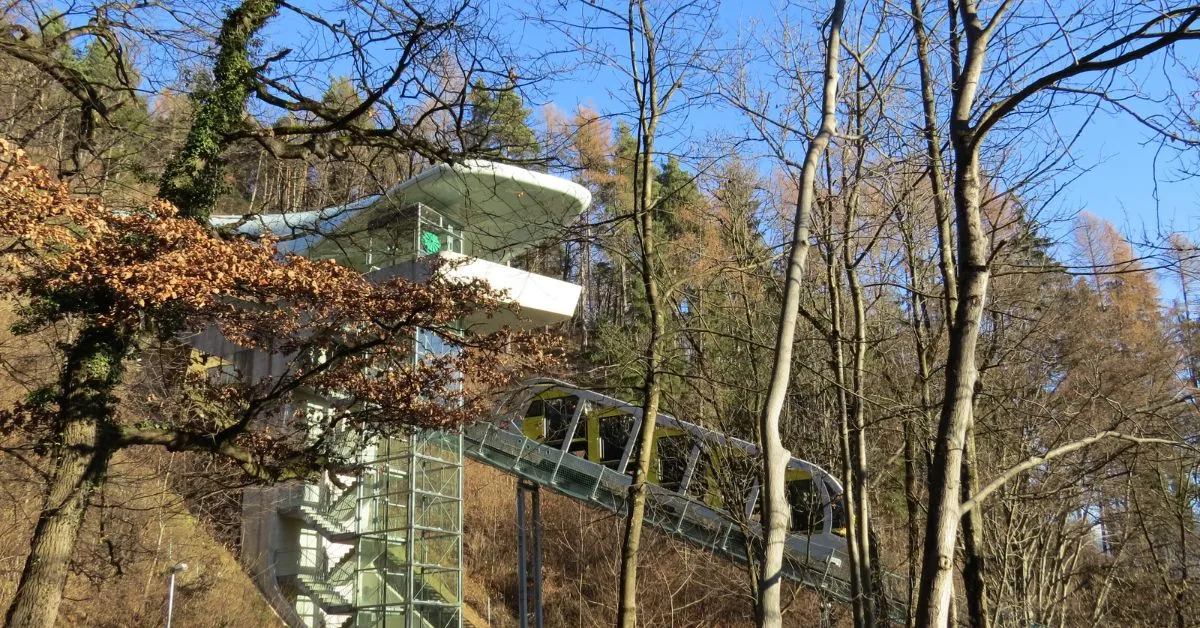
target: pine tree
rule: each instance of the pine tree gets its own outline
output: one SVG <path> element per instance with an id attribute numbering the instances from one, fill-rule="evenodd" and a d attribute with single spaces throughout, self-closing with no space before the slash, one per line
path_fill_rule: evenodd
<path id="1" fill-rule="evenodd" d="M 537 157 L 540 151 L 540 146 L 535 135 L 528 122 L 530 112 L 513 84 L 500 88 L 490 88 L 481 79 L 473 85 L 469 96 L 470 118 L 465 130 L 465 148 L 469 151 L 477 151 L 496 158 L 517 161 L 531 160 Z"/>
<path id="2" fill-rule="evenodd" d="M 682 169 L 677 157 L 669 156 L 661 171 L 655 177 L 657 200 L 655 204 L 656 222 L 660 223 L 664 234 L 670 238 L 678 238 L 685 228 L 681 214 L 700 202 L 700 194 L 692 174 Z"/>

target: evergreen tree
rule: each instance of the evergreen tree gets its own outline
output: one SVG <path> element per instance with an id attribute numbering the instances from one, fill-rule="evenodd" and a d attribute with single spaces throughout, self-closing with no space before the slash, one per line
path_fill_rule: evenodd
<path id="1" fill-rule="evenodd" d="M 469 151 L 477 151 L 497 158 L 516 161 L 531 160 L 539 154 L 540 146 L 535 135 L 528 122 L 531 111 L 524 105 L 523 100 L 512 84 L 498 89 L 490 88 L 481 80 L 474 84 L 469 96 L 470 118 L 465 131 L 465 148 Z"/>
<path id="2" fill-rule="evenodd" d="M 700 201 L 700 193 L 695 183 L 693 175 L 682 168 L 677 157 L 669 156 L 662 170 L 655 175 L 656 190 L 655 217 L 657 223 L 661 224 L 664 234 L 670 238 L 678 238 L 684 230 L 682 214 L 690 207 L 697 205 Z"/>
<path id="3" fill-rule="evenodd" d="M 351 113 L 363 103 L 363 96 L 348 77 L 338 76 L 331 79 L 330 84 L 322 96 L 321 100 L 323 104 L 331 108 L 336 115 L 345 115 Z M 371 111 L 367 111 L 350 122 L 352 126 L 359 128 L 370 128 L 375 126 Z"/>
<path id="4" fill-rule="evenodd" d="M 92 40 L 76 58 L 77 67 L 90 82 L 96 85 L 105 100 L 123 104 L 109 113 L 106 125 L 96 129 L 88 147 L 94 159 L 90 164 L 85 175 L 95 193 L 114 202 L 127 201 L 127 192 L 155 182 L 155 167 L 145 159 L 145 152 L 152 140 L 151 122 L 146 99 L 126 88 L 140 83 L 140 75 L 127 59 L 116 57 L 109 48 L 98 40 Z"/>

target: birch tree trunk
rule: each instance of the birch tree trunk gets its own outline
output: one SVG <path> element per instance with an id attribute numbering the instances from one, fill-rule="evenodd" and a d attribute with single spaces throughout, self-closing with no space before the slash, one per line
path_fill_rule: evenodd
<path id="1" fill-rule="evenodd" d="M 835 0 L 830 15 L 825 61 L 821 124 L 817 134 L 811 140 L 802 166 L 789 256 L 785 277 L 784 295 L 775 344 L 775 354 L 765 402 L 759 423 L 764 471 L 764 520 L 765 540 L 759 580 L 758 619 L 763 628 L 778 628 L 782 626 L 781 595 L 781 571 L 791 512 L 786 493 L 785 476 L 790 453 L 782 444 L 780 418 L 790 382 L 793 347 L 800 303 L 800 289 L 806 266 L 809 247 L 809 231 L 815 188 L 815 179 L 819 162 L 836 130 L 836 111 L 839 76 L 840 34 L 845 8 L 844 0 Z"/>
<path id="2" fill-rule="evenodd" d="M 618 627 L 633 628 L 637 623 L 637 582 L 640 544 L 648 490 L 648 482 L 656 423 L 661 398 L 660 369 L 660 342 L 665 330 L 665 306 L 662 300 L 655 265 L 657 258 L 654 233 L 654 193 L 651 176 L 654 144 L 661 107 L 659 102 L 654 35 L 644 1 L 629 4 L 628 21 L 631 59 L 636 97 L 639 104 L 639 152 L 635 157 L 634 184 L 635 225 L 641 257 L 641 275 L 649 312 L 650 336 L 643 354 L 644 378 L 642 412 L 642 422 L 635 451 L 636 463 L 633 481 L 629 488 L 622 554 L 618 615 Z M 645 75 L 639 77 L 636 39 L 639 35 L 645 47 Z"/>

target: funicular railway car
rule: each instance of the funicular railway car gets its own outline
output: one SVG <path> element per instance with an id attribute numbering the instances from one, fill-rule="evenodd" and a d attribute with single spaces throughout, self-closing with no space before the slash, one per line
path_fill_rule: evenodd
<path id="1" fill-rule="evenodd" d="M 670 493 L 691 503 L 700 502 L 708 508 L 690 511 L 689 516 L 727 517 L 737 511 L 756 529 L 760 515 L 759 486 L 754 462 L 758 455 L 755 445 L 661 413 L 656 422 L 649 479 L 655 491 Z M 633 473 L 632 459 L 641 426 L 641 408 L 620 400 L 555 380 L 544 379 L 527 382 L 522 388 L 525 392 L 507 427 L 541 444 L 631 477 Z M 788 552 L 831 565 L 834 577 L 841 576 L 846 546 L 842 487 L 839 482 L 818 466 L 794 457 L 789 463 L 786 478 L 788 499 L 792 506 L 792 528 L 788 543 Z"/>

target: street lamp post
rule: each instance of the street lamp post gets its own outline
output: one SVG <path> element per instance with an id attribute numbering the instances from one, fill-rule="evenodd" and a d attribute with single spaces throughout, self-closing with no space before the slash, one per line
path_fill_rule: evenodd
<path id="1" fill-rule="evenodd" d="M 188 566 L 185 562 L 180 562 L 171 566 L 169 570 L 169 578 L 167 608 L 166 628 L 171 628 L 173 609 L 173 603 L 175 586 L 176 574 L 185 571 Z"/>

